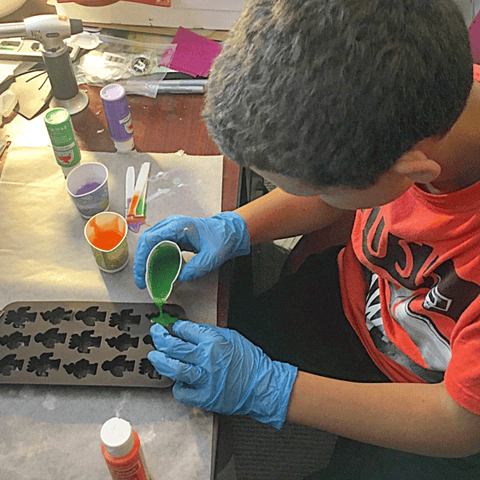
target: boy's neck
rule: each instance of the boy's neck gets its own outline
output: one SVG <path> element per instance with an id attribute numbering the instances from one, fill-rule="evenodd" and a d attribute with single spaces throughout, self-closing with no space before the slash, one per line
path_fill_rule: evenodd
<path id="1" fill-rule="evenodd" d="M 475 81 L 464 111 L 450 131 L 444 138 L 433 143 L 426 153 L 429 158 L 437 162 L 442 167 L 442 172 L 439 177 L 428 186 L 424 185 L 424 189 L 433 193 L 446 193 L 462 189 L 480 181 L 480 84 Z"/>

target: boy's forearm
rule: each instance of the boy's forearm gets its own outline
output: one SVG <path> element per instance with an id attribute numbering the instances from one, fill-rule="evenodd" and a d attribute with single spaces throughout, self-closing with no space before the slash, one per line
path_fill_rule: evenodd
<path id="1" fill-rule="evenodd" d="M 290 399 L 287 420 L 300 424 L 307 425 L 362 442 L 422 455 L 445 457 L 461 457 L 480 452 L 480 416 L 471 413 L 454 402 L 447 392 L 443 383 L 437 384 L 374 383 L 370 384 L 349 382 L 322 377 L 299 371 Z"/>
<path id="2" fill-rule="evenodd" d="M 276 187 L 276 189 L 236 210 L 244 219 L 247 224 L 252 245 L 281 238 L 285 238 L 310 233 L 328 225 L 345 212 L 325 204 L 319 197 L 302 197 L 289 194 Z"/>

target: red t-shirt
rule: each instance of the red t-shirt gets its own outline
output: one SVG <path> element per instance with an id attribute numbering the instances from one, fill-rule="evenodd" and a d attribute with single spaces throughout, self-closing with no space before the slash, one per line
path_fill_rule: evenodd
<path id="1" fill-rule="evenodd" d="M 404 195 L 387 205 L 357 212 L 351 241 L 338 257 L 343 306 L 347 317 L 376 364 L 394 382 L 439 382 L 443 380 L 450 395 L 459 404 L 470 411 L 480 415 L 480 182 L 469 187 L 449 194 L 433 195 L 413 186 Z M 480 77 L 479 66 L 474 77 Z"/>

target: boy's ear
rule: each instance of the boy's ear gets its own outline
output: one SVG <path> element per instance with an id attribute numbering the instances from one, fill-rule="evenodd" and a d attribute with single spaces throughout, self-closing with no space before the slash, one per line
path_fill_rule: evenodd
<path id="1" fill-rule="evenodd" d="M 428 158 L 421 150 L 415 149 L 416 150 L 411 150 L 405 154 L 395 163 L 393 167 L 397 173 L 407 176 L 415 183 L 427 184 L 435 180 L 441 174 L 441 166 L 436 162 Z"/>

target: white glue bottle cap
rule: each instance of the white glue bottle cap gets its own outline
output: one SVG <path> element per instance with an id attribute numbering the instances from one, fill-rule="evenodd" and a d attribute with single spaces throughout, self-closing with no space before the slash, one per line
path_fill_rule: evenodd
<path id="1" fill-rule="evenodd" d="M 117 151 L 121 153 L 130 151 L 134 149 L 134 141 L 132 136 L 130 139 L 123 141 L 118 141 L 114 140 L 114 144 Z"/>
<path id="2" fill-rule="evenodd" d="M 107 452 L 114 457 L 119 458 L 125 456 L 133 449 L 135 441 L 131 425 L 128 421 L 115 417 L 105 422 L 102 427 L 100 433 L 101 440 L 104 445 Z"/>

